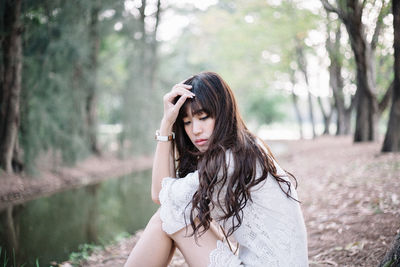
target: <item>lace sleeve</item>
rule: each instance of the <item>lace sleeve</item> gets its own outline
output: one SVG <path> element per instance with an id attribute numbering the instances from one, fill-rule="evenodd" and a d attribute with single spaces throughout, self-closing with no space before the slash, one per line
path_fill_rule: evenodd
<path id="1" fill-rule="evenodd" d="M 172 234 L 185 227 L 189 223 L 189 219 L 191 208 L 191 200 L 198 187 L 199 181 L 197 170 L 196 172 L 190 173 L 185 177 L 180 179 L 167 177 L 162 180 L 162 188 L 159 194 L 159 199 L 161 204 L 160 211 L 160 217 L 162 221 L 162 229 L 168 234 Z"/>

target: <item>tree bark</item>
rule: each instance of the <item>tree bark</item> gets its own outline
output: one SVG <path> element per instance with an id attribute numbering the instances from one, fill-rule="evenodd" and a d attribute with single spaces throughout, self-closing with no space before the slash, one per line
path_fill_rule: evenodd
<path id="1" fill-rule="evenodd" d="M 307 64 L 306 60 L 304 56 L 304 50 L 301 44 L 300 45 L 300 40 L 297 40 L 296 55 L 297 53 L 297 62 L 299 66 L 301 72 L 303 73 L 307 87 L 307 91 L 308 103 L 310 120 L 312 128 L 312 138 L 316 138 L 315 126 L 315 122 L 314 118 L 313 107 L 312 96 L 309 89 L 309 82 L 307 70 Z"/>
<path id="2" fill-rule="evenodd" d="M 328 68 L 329 72 L 329 84 L 332 90 L 333 95 L 334 99 L 334 106 L 337 114 L 336 127 L 336 135 L 346 135 L 350 134 L 350 124 L 351 112 L 353 108 L 354 104 L 350 104 L 347 108 L 345 105 L 343 90 L 343 86 L 344 84 L 342 74 L 342 64 L 340 52 L 340 46 L 341 34 L 340 23 L 337 27 L 335 34 L 335 41 L 330 37 L 331 29 L 328 21 L 328 37 L 326 41 L 326 48 L 331 62 Z"/>
<path id="3" fill-rule="evenodd" d="M 400 150 L 400 1 L 392 1 L 393 18 L 394 36 L 394 81 L 392 94 L 392 103 L 390 113 L 387 129 L 382 149 L 382 152 L 394 151 L 399 152 Z"/>
<path id="4" fill-rule="evenodd" d="M 296 94 L 294 92 L 294 88 L 292 90 L 292 99 L 293 105 L 298 123 L 300 139 L 304 139 L 303 128 L 302 118 L 299 107 L 298 106 L 298 98 Z M 293 86 L 293 88 L 295 84 L 294 71 L 291 71 L 291 82 Z"/>
<path id="5" fill-rule="evenodd" d="M 21 0 L 14 1 L 8 0 L 5 3 L 5 11 L 3 20 L 5 32 L 5 35 L 2 41 L 3 64 L 2 73 L 0 113 L 0 165 L 8 174 L 13 172 L 12 164 L 13 153 L 17 143 L 19 125 L 20 111 L 21 72 L 22 70 L 22 45 L 21 40 L 22 28 L 20 24 L 20 18 Z"/>
<path id="6" fill-rule="evenodd" d="M 152 35 L 151 54 L 151 58 L 149 66 L 150 66 L 150 72 L 149 76 L 150 82 L 150 90 L 154 92 L 155 84 L 155 76 L 157 71 L 158 65 L 158 52 L 157 54 L 158 46 L 157 35 L 158 31 L 158 27 L 160 22 L 161 6 L 161 0 L 157 0 L 157 9 L 155 17 L 156 22 L 155 25 L 154 31 Z"/>
<path id="7" fill-rule="evenodd" d="M 345 16 L 343 21 L 349 34 L 352 49 L 355 56 L 356 66 L 356 72 L 357 90 L 360 90 L 356 111 L 356 123 L 354 135 L 354 142 L 367 141 L 374 141 L 377 137 L 377 117 L 378 107 L 375 92 L 375 84 L 373 62 L 373 51 L 370 45 L 366 40 L 364 32 L 364 26 L 362 23 L 362 7 L 358 0 L 347 0 L 347 10 L 352 10 Z"/>
<path id="8" fill-rule="evenodd" d="M 19 250 L 18 233 L 18 232 L 15 226 L 13 212 L 13 206 L 9 206 L 6 211 L 5 225 L 5 229 L 7 238 L 7 243 L 6 243 L 8 251 L 9 254 L 14 253 L 17 259 L 18 259 Z"/>
<path id="9" fill-rule="evenodd" d="M 89 39 L 91 43 L 90 65 L 89 66 L 90 74 L 88 87 L 88 91 L 86 101 L 86 112 L 87 124 L 88 136 L 90 147 L 91 152 L 97 155 L 101 154 L 98 144 L 97 135 L 97 112 L 96 108 L 97 96 L 97 79 L 98 59 L 100 40 L 98 29 L 98 23 L 99 7 L 95 4 L 92 8 L 90 16 L 89 35 Z"/>
<path id="10" fill-rule="evenodd" d="M 318 96 L 317 99 L 323 118 L 324 122 L 324 128 L 323 135 L 329 135 L 330 133 L 329 129 L 330 125 L 330 123 L 332 116 L 332 107 L 331 109 L 328 113 L 328 111 L 325 111 L 325 109 L 323 105 L 322 100 L 320 96 Z"/>
<path id="11" fill-rule="evenodd" d="M 379 267 L 393 267 L 400 266 L 400 232 L 395 238 L 391 246 L 391 247 L 382 260 L 379 265 Z"/>

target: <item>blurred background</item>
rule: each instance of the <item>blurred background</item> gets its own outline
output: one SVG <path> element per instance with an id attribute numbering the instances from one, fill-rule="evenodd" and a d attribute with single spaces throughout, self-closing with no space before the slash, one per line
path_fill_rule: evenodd
<path id="1" fill-rule="evenodd" d="M 33 170 L 38 154 L 49 150 L 61 157 L 63 161 L 74 162 L 93 153 L 98 154 L 102 151 L 117 151 L 121 155 L 136 153 L 152 153 L 155 144 L 151 139 L 162 115 L 162 96 L 176 83 L 199 71 L 210 70 L 221 74 L 235 92 L 242 113 L 250 127 L 264 138 L 309 138 L 326 133 L 333 134 L 355 134 L 355 117 L 357 110 L 353 102 L 357 92 L 357 66 L 362 65 L 367 83 L 360 91 L 360 98 L 369 98 L 361 91 L 372 91 L 374 99 L 363 106 L 362 117 L 370 116 L 368 109 L 373 109 L 378 136 L 358 128 L 359 141 L 374 140 L 385 133 L 388 118 L 389 100 L 377 108 L 372 106 L 383 99 L 393 80 L 393 19 L 389 1 L 363 1 L 361 24 L 355 26 L 363 35 L 355 38 L 349 37 L 346 26 L 334 11 L 327 13 L 320 0 L 298 1 L 271 0 L 267 1 L 172 1 L 33 1 L 2 1 L 2 33 L 15 30 L 14 46 L 7 50 L 7 40 L 2 39 L 2 72 L 13 72 L 6 58 L 18 65 L 18 72 L 13 73 L 18 82 L 18 146 L 19 158 L 14 156 L 15 164 L 20 163 L 28 170 Z M 363 58 L 356 62 L 351 41 L 356 42 L 364 42 L 359 53 Z M 13 25 L 10 17 L 18 13 L 17 25 Z M 2 107 L 7 105 L 5 96 Z"/>
<path id="2" fill-rule="evenodd" d="M 43 198 L 41 204 L 31 202 L 12 208 L 11 194 L 21 194 L 21 184 L 28 188 L 26 180 L 38 181 L 47 169 L 56 177 L 64 167 L 73 168 L 93 157 L 122 160 L 151 156 L 155 149 L 154 135 L 162 116 L 162 97 L 175 84 L 200 71 L 218 72 L 234 90 L 242 114 L 249 128 L 263 139 L 269 140 L 278 152 L 283 147 L 276 140 L 305 140 L 324 135 L 345 136 L 353 142 L 378 142 L 378 151 L 400 151 L 399 115 L 391 111 L 399 102 L 399 81 L 395 82 L 394 32 L 392 2 L 388 0 L 306 0 L 251 0 L 247 1 L 223 0 L 104 0 L 100 1 L 56 0 L 0 0 L 0 6 L 0 94 L 0 154 L 3 226 L 0 230 L 2 250 L 18 250 L 19 262 L 33 264 L 40 256 L 46 263 L 52 260 L 62 260 L 81 244 L 102 239 L 106 243 L 120 233 L 132 233 L 143 226 L 156 207 L 144 208 L 135 222 L 117 216 L 129 213 L 130 206 L 116 208 L 116 195 L 124 203 L 150 202 L 148 195 L 149 171 L 132 174 L 135 178 L 123 178 L 134 182 L 131 192 L 126 184 L 94 184 L 70 197 L 58 195 L 56 199 Z M 52 251 L 56 244 L 43 249 L 36 244 L 50 243 L 48 234 L 43 240 L 44 220 L 65 230 L 66 236 L 49 235 L 60 241 L 69 235 L 73 243 Z M 70 216 L 79 216 L 79 231 L 59 225 Z M 89 210 L 114 213 L 108 219 L 101 217 L 98 223 Z M 103 208 L 92 203 L 93 198 L 102 200 Z M 111 229 L 110 224 L 118 224 L 112 233 L 102 229 Z M 128 200 L 134 194 L 141 195 L 140 200 Z M 82 196 L 93 196 L 92 200 L 77 200 Z M 125 221 L 128 229 L 115 222 Z M 73 203 L 64 203 L 64 198 L 73 199 Z M 55 211 L 68 212 L 65 218 Z M 59 203 L 53 208 L 47 207 L 50 203 Z M 86 239 L 78 240 L 84 234 Z"/>

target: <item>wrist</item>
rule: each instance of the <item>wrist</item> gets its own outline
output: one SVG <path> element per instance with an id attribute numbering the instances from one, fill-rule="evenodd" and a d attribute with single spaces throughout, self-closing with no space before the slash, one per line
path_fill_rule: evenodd
<path id="1" fill-rule="evenodd" d="M 160 127 L 159 131 L 160 135 L 168 135 L 172 133 L 173 123 L 170 123 L 164 119 L 162 119 L 160 126 Z"/>

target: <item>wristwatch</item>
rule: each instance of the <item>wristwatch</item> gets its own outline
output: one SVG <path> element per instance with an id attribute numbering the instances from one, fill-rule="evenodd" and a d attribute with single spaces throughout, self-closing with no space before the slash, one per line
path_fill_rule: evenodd
<path id="1" fill-rule="evenodd" d="M 175 139 L 175 133 L 173 132 L 167 136 L 164 136 L 160 135 L 160 131 L 158 130 L 156 130 L 155 136 L 155 140 L 159 141 L 168 142 L 166 141 L 171 141 Z"/>

